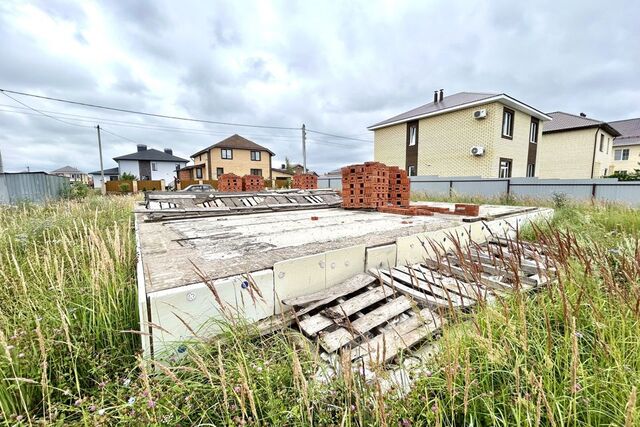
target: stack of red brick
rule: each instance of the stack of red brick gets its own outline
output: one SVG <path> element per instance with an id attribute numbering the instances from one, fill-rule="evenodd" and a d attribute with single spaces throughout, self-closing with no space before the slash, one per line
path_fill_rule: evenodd
<path id="1" fill-rule="evenodd" d="M 243 179 L 239 176 L 232 173 L 222 175 L 218 177 L 218 192 L 243 192 Z"/>
<path id="2" fill-rule="evenodd" d="M 402 215 L 415 216 L 430 216 L 434 215 L 432 211 L 421 206 L 400 207 L 398 206 L 382 206 L 377 209 L 379 212 L 386 213 Z"/>
<path id="3" fill-rule="evenodd" d="M 256 175 L 244 175 L 242 178 L 242 185 L 243 191 L 247 191 L 254 192 L 263 191 L 265 186 L 264 179 L 262 176 Z"/>
<path id="4" fill-rule="evenodd" d="M 455 204 L 454 211 L 446 207 L 442 207 L 423 205 L 418 205 L 419 209 L 425 210 L 434 213 L 448 214 L 452 215 L 471 216 L 479 216 L 479 205 L 475 204 Z"/>
<path id="5" fill-rule="evenodd" d="M 389 204 L 398 207 L 409 207 L 410 203 L 410 181 L 406 171 L 396 166 L 392 166 L 388 168 L 389 170 Z"/>
<path id="6" fill-rule="evenodd" d="M 316 175 L 312 174 L 299 174 L 293 176 L 292 183 L 292 188 L 301 189 L 318 189 L 318 179 Z"/>
<path id="7" fill-rule="evenodd" d="M 378 162 L 366 162 L 365 164 L 353 165 L 342 168 L 342 208 L 361 209 L 371 208 L 375 209 L 382 206 L 386 206 L 389 198 L 388 190 L 389 186 L 388 178 L 389 174 L 387 166 Z"/>

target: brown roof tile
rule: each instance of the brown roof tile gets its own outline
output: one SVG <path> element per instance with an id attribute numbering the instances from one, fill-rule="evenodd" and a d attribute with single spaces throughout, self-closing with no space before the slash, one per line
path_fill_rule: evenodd
<path id="1" fill-rule="evenodd" d="M 245 138 L 237 134 L 235 134 L 219 142 L 197 152 L 191 155 L 191 157 L 194 157 L 204 153 L 214 148 L 225 148 L 238 149 L 258 151 L 264 151 L 269 152 L 271 156 L 276 155 L 271 150 Z"/>

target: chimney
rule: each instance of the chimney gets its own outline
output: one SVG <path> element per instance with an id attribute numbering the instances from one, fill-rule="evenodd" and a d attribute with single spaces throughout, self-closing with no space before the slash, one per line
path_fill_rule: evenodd
<path id="1" fill-rule="evenodd" d="M 137 150 L 138 152 L 145 151 L 147 150 L 147 146 L 143 144 L 138 144 L 137 146 Z"/>
<path id="2" fill-rule="evenodd" d="M 166 154 L 173 155 L 173 152 L 171 148 L 165 148 L 164 151 Z"/>
<path id="3" fill-rule="evenodd" d="M 442 89 L 440 89 L 439 94 L 439 101 L 442 102 L 443 100 L 444 94 L 443 96 L 444 90 Z"/>
<path id="4" fill-rule="evenodd" d="M 583 112 L 581 112 L 580 114 L 580 118 L 581 117 L 585 118 L 586 116 L 587 115 Z"/>
<path id="5" fill-rule="evenodd" d="M 433 102 L 436 103 L 438 102 L 438 91 L 436 90 L 435 89 L 434 94 Z"/>
<path id="6" fill-rule="evenodd" d="M 281 164 L 281 169 L 284 169 L 282 170 L 286 169 L 286 165 L 285 164 Z"/>

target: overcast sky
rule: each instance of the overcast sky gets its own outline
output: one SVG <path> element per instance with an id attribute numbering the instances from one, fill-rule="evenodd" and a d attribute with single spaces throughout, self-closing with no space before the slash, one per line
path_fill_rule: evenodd
<path id="1" fill-rule="evenodd" d="M 434 89 L 445 88 L 445 95 L 461 91 L 504 92 L 544 112 L 560 110 L 605 120 L 640 117 L 640 2 L 622 1 L 485 1 L 259 1 L 167 1 L 153 0 L 71 1 L 61 0 L 23 1 L 1 0 L 0 5 L 0 88 L 143 111 L 218 121 L 298 128 L 304 122 L 308 128 L 365 140 L 357 141 L 309 134 L 308 166 L 320 172 L 373 157 L 373 137 L 366 126 L 430 101 Z M 170 147 L 183 158 L 236 132 L 275 151 L 274 167 L 286 157 L 301 163 L 300 131 L 260 129 L 181 122 L 85 108 L 19 96 L 14 97 L 29 106 L 79 126 L 69 125 L 38 114 L 4 96 L 0 96 L 0 149 L 6 171 L 51 170 L 68 164 L 90 172 L 99 166 L 95 124 L 118 135 L 103 134 L 105 168 L 115 166 L 111 158 L 135 151 L 136 142 L 160 149 Z"/>

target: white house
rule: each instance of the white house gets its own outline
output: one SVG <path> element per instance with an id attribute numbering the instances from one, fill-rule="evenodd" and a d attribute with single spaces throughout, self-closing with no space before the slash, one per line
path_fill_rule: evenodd
<path id="1" fill-rule="evenodd" d="M 105 169 L 104 171 L 105 181 L 111 181 L 119 179 L 119 170 L 117 166 L 113 168 Z M 102 188 L 102 175 L 100 170 L 92 172 L 88 173 L 92 178 L 94 184 L 94 188 Z"/>
<path id="2" fill-rule="evenodd" d="M 133 175 L 140 180 L 164 180 L 167 186 L 174 182 L 176 175 L 176 170 L 185 167 L 189 160 L 174 156 L 172 150 L 167 148 L 162 151 L 154 149 L 148 149 L 146 145 L 138 144 L 136 152 L 113 158 L 118 164 L 119 177 L 126 173 Z"/>

